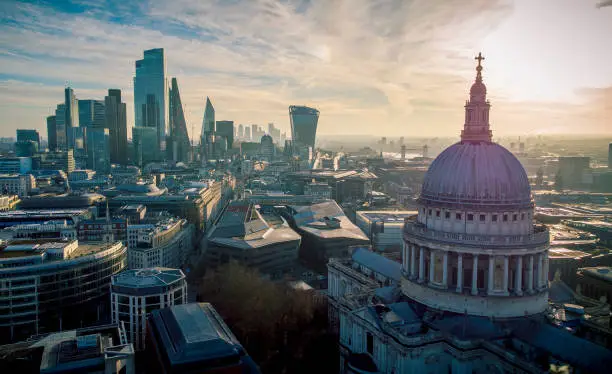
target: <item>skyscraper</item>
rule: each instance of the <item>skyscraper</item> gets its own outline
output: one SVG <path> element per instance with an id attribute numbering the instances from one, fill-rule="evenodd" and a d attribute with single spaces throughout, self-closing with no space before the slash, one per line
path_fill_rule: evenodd
<path id="1" fill-rule="evenodd" d="M 240 139 L 243 139 L 244 137 L 244 126 L 241 124 L 239 124 L 237 137 Z"/>
<path id="2" fill-rule="evenodd" d="M 37 130 L 25 129 L 17 129 L 16 132 L 16 136 L 17 142 L 24 141 L 32 141 L 36 143 L 38 148 L 40 148 L 40 138 L 39 134 Z"/>
<path id="3" fill-rule="evenodd" d="M 157 133 L 155 128 L 147 127 L 133 127 L 132 130 L 133 133 L 134 161 L 138 166 L 143 166 L 150 162 L 158 161 L 160 156 L 161 156 L 156 147 L 157 141 Z"/>
<path id="4" fill-rule="evenodd" d="M 66 123 L 65 119 L 66 115 L 65 103 L 60 103 L 62 104 L 58 104 L 55 113 L 56 145 L 56 149 L 64 150 L 68 149 Z"/>
<path id="5" fill-rule="evenodd" d="M 315 147 L 315 139 L 319 115 L 319 111 L 316 109 L 304 106 L 290 106 L 289 109 L 292 137 L 293 143 L 299 145 L 312 147 L 313 151 Z"/>
<path id="6" fill-rule="evenodd" d="M 48 148 L 51 150 L 55 150 L 57 147 L 57 134 L 56 121 L 56 117 L 57 116 L 53 115 L 52 116 L 48 116 L 46 119 L 47 128 Z"/>
<path id="7" fill-rule="evenodd" d="M 170 159 L 184 162 L 188 161 L 189 155 L 190 145 L 188 132 L 182 104 L 179 91 L 177 80 L 176 78 L 172 78 L 169 96 L 169 108 L 170 114 L 169 118 L 170 122 L 170 141 L 167 145 L 168 155 Z"/>
<path id="8" fill-rule="evenodd" d="M 90 127 L 87 132 L 87 167 L 100 173 L 109 173 L 111 168 L 110 155 L 111 157 L 110 146 L 110 133 L 108 128 L 98 127 Z"/>
<path id="9" fill-rule="evenodd" d="M 612 169 L 612 143 L 609 144 L 608 157 L 608 168 L 611 169 Z"/>
<path id="10" fill-rule="evenodd" d="M 110 162 L 125 165 L 127 164 L 127 129 L 126 104 L 121 102 L 121 89 L 109 89 L 108 94 L 105 98 L 104 104 L 105 110 L 105 127 L 109 129 L 110 155 Z"/>
<path id="11" fill-rule="evenodd" d="M 72 88 L 66 86 L 65 91 L 65 98 L 64 105 L 65 113 L 64 122 L 66 131 L 67 147 L 74 149 L 75 147 L 76 129 L 80 128 L 79 127 L 79 114 L 78 101 L 76 97 Z"/>
<path id="12" fill-rule="evenodd" d="M 249 126 L 245 126 L 244 131 L 244 140 L 249 141 L 251 140 L 251 127 Z"/>
<path id="13" fill-rule="evenodd" d="M 134 80 L 135 127 L 148 127 L 156 129 L 157 139 L 157 152 L 165 149 L 166 143 L 166 137 L 169 131 L 169 96 L 168 83 L 166 79 L 166 66 L 164 52 L 165 51 L 161 48 L 144 51 L 144 58 L 136 61 L 135 66 L 136 72 Z"/>
<path id="14" fill-rule="evenodd" d="M 207 96 L 203 119 L 201 135 L 201 149 L 202 159 L 210 157 L 214 140 L 215 122 L 215 111 L 209 98 Z"/>
<path id="15" fill-rule="evenodd" d="M 103 127 L 105 123 L 105 102 L 101 100 L 93 100 L 89 99 L 87 100 L 78 100 L 79 126 L 82 127 L 89 127 L 96 126 Z"/>
<path id="16" fill-rule="evenodd" d="M 216 130 L 215 134 L 226 139 L 227 145 L 227 149 L 231 149 L 233 145 L 234 125 L 234 121 L 222 120 L 224 121 L 216 121 Z"/>

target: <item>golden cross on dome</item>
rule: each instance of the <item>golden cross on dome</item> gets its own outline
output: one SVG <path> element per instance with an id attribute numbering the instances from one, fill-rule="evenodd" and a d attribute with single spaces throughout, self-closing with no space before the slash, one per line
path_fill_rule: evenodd
<path id="1" fill-rule="evenodd" d="M 480 51 L 477 57 L 475 57 L 475 60 L 479 61 L 478 62 L 478 67 L 481 67 L 481 61 L 486 59 L 482 55 Z"/>

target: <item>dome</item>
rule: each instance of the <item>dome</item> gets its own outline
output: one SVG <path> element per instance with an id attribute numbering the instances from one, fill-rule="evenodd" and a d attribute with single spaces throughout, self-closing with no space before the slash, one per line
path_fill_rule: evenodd
<path id="1" fill-rule="evenodd" d="M 487 90 L 485 84 L 481 81 L 477 81 L 475 82 L 474 82 L 470 89 L 470 96 L 472 100 L 479 99 L 484 99 L 486 96 Z"/>
<path id="2" fill-rule="evenodd" d="M 490 207 L 519 209 L 532 207 L 531 191 L 529 181 L 524 169 L 516 157 L 503 147 L 495 143 L 489 142 L 460 142 L 451 146 L 441 153 L 432 163 L 425 177 L 420 198 L 421 202 L 427 204 L 455 204 L 485 208 Z"/>

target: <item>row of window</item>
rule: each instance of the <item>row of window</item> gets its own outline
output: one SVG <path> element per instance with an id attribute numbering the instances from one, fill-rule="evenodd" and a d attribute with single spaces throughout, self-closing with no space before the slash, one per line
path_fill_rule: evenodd
<path id="1" fill-rule="evenodd" d="M 526 219 L 531 217 L 531 213 L 527 214 L 523 213 L 514 213 L 510 214 L 506 213 L 500 215 L 496 214 L 491 214 L 491 221 L 494 222 L 502 221 L 505 222 L 511 221 L 516 222 L 520 219 L 522 221 Z M 467 221 L 474 221 L 476 216 L 475 214 L 471 213 L 467 213 L 466 216 Z M 480 222 L 485 222 L 487 215 L 485 214 L 479 214 L 478 218 Z M 444 211 L 444 219 L 451 219 L 451 211 Z M 455 220 L 463 220 L 463 214 L 461 213 L 455 213 Z M 441 211 L 436 209 L 435 214 L 436 219 L 441 217 Z M 431 217 L 434 213 L 432 209 L 428 209 L 428 215 Z M 421 210 L 425 213 L 425 207 Z"/>

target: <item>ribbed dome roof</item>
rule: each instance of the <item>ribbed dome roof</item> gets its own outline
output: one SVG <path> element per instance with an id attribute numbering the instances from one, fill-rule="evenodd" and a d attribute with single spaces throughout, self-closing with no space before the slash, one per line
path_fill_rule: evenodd
<path id="1" fill-rule="evenodd" d="M 436 203 L 450 203 L 464 206 L 469 205 L 487 209 L 498 207 L 517 209 L 532 207 L 531 191 L 529 181 L 524 169 L 516 157 L 503 147 L 495 143 L 489 142 L 460 142 L 451 146 L 441 153 L 432 163 L 424 179 L 420 200 L 425 204 Z"/>

